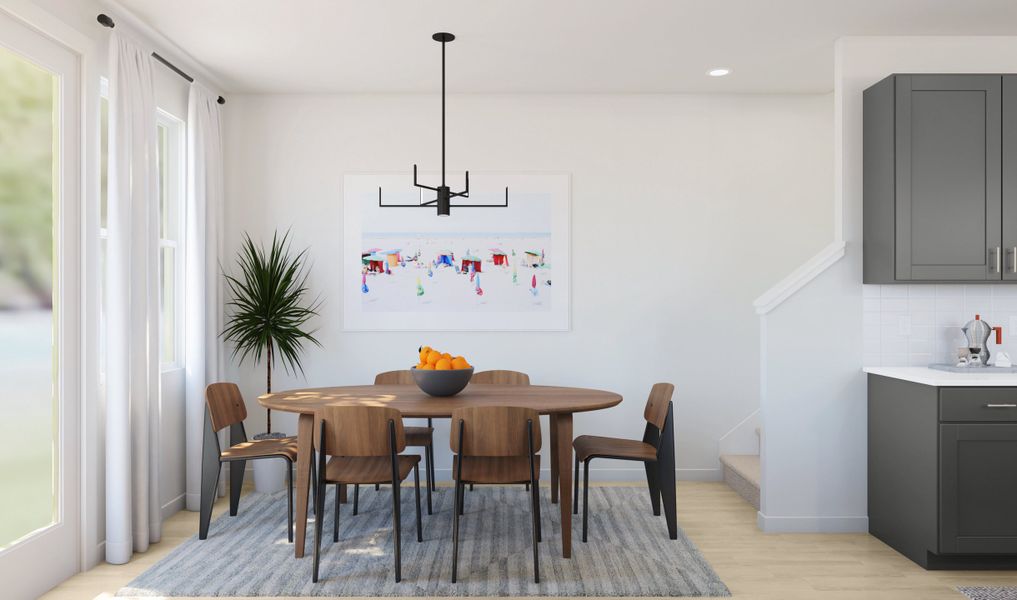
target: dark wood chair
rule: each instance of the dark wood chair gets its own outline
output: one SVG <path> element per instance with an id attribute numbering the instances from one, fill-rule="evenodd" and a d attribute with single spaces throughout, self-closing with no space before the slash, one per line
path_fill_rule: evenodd
<path id="1" fill-rule="evenodd" d="M 538 414 L 534 409 L 500 406 L 476 406 L 455 409 L 452 414 L 450 445 L 454 453 L 453 466 L 455 493 L 453 524 L 453 552 L 452 583 L 457 581 L 460 517 L 463 511 L 464 493 L 466 483 L 497 484 L 528 484 L 531 497 L 534 581 L 539 584 L 538 544 L 541 538 L 539 496 L 537 484 L 540 470 L 540 455 L 541 437 Z"/>
<path id="2" fill-rule="evenodd" d="M 476 384 L 507 385 L 530 385 L 530 379 L 528 374 L 522 372 L 507 370 L 488 370 L 474 373 L 469 383 Z M 471 492 L 474 488 L 472 483 L 470 487 Z"/>
<path id="3" fill-rule="evenodd" d="M 432 515 L 432 491 L 436 491 L 436 482 L 434 461 L 433 438 L 434 429 L 432 419 L 428 417 L 426 426 L 404 426 L 407 447 L 423 447 L 425 464 L 427 513 Z M 374 385 L 415 385 L 411 372 L 407 369 L 378 373 L 375 378 Z M 354 503 L 353 514 L 357 515 L 358 511 L 359 486 L 354 486 Z M 376 485 L 374 489 L 379 490 L 381 485 Z"/>
<path id="4" fill-rule="evenodd" d="M 359 406 L 347 407 L 325 406 L 316 416 L 314 447 L 318 452 L 318 480 L 315 493 L 321 514 L 325 512 L 324 503 L 326 486 L 330 483 L 343 485 L 358 484 L 389 483 L 392 488 L 393 510 L 394 568 L 396 582 L 401 581 L 401 520 L 400 507 L 401 483 L 413 471 L 415 487 L 417 542 L 423 542 L 420 497 L 419 456 L 399 454 L 407 447 L 401 413 L 393 408 L 373 406 Z M 312 582 L 318 582 L 323 518 L 315 518 L 315 526 Z M 335 516 L 332 541 L 339 542 L 339 498 L 337 494 L 335 501 Z"/>
<path id="5" fill-rule="evenodd" d="M 606 458 L 644 462 L 653 515 L 660 516 L 662 499 L 670 539 L 677 539 L 673 402 L 674 385 L 667 383 L 657 383 L 652 388 L 644 410 L 645 429 L 642 441 L 586 435 L 576 438 L 573 443 L 575 454 L 574 500 L 573 513 L 578 513 L 579 464 L 583 462 L 583 512 L 582 541 L 587 542 L 588 516 L 589 467 L 594 458 Z"/>
<path id="6" fill-rule="evenodd" d="M 230 516 L 237 514 L 247 460 L 280 459 L 287 461 L 288 506 L 288 541 L 293 542 L 293 465 L 297 457 L 297 441 L 295 437 L 259 440 L 248 440 L 243 422 L 247 416 L 247 410 L 238 386 L 233 383 L 213 383 L 206 388 L 206 413 L 202 455 L 202 480 L 199 523 L 199 539 L 203 540 L 207 538 L 211 515 L 223 463 L 230 462 Z M 229 436 L 230 446 L 224 450 L 220 446 L 218 431 L 230 427 Z"/>
<path id="7" fill-rule="evenodd" d="M 530 377 L 525 373 L 516 371 L 504 370 L 488 370 L 474 373 L 469 383 L 478 384 L 517 385 L 530 385 Z"/>

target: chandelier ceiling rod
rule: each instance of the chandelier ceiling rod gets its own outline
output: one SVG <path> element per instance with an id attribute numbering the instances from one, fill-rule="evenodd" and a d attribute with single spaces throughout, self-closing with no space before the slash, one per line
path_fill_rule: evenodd
<path id="1" fill-rule="evenodd" d="M 441 186 L 433 187 L 418 183 L 417 178 L 417 165 L 413 164 L 413 183 L 415 187 L 434 191 L 438 196 L 433 200 L 413 205 L 405 204 L 384 204 L 382 200 L 382 189 L 378 187 L 379 207 L 386 208 L 436 207 L 438 216 L 450 216 L 451 199 L 456 197 L 469 198 L 469 171 L 465 171 L 465 189 L 460 192 L 452 192 L 446 183 L 446 79 L 445 44 L 454 40 L 456 36 L 447 32 L 439 32 L 432 35 L 432 39 L 441 43 L 441 61 L 442 65 L 441 76 Z M 456 204 L 456 208 L 503 208 L 508 207 L 508 187 L 505 187 L 505 200 L 503 204 Z"/>

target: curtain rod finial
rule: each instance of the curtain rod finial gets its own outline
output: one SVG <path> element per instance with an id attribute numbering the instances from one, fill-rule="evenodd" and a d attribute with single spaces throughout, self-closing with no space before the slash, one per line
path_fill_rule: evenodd
<path id="1" fill-rule="evenodd" d="M 108 28 L 114 28 L 115 24 L 111 17 L 105 14 L 99 14 L 96 19 L 98 23 Z"/>
<path id="2" fill-rule="evenodd" d="M 225 105 L 226 101 L 224 97 L 220 96 L 219 96 L 217 100 L 217 103 L 221 105 Z"/>

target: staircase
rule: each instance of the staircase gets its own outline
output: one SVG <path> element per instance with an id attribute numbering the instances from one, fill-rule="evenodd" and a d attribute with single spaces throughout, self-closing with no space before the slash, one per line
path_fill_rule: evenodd
<path id="1" fill-rule="evenodd" d="M 760 505 L 760 458 L 758 454 L 732 454 L 730 455 L 722 455 L 720 459 L 723 469 L 724 481 L 735 491 L 759 511 Z M 758 427 L 755 432 L 759 437 L 760 431 Z"/>

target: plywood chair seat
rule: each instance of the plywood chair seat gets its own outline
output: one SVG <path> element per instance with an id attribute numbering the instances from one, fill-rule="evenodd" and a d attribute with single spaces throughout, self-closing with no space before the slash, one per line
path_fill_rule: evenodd
<path id="1" fill-rule="evenodd" d="M 429 426 L 408 426 L 404 428 L 407 446 L 416 447 L 420 446 L 427 447 L 432 443 L 434 428 Z"/>
<path id="2" fill-rule="evenodd" d="M 578 461 L 584 462 L 593 457 L 602 458 L 612 458 L 642 461 L 655 461 L 657 457 L 657 450 L 655 446 L 642 441 L 598 436 L 583 435 L 574 440 L 573 445 Z"/>
<path id="3" fill-rule="evenodd" d="M 349 484 L 359 484 L 392 483 L 392 466 L 390 458 L 382 456 L 372 457 L 350 457 L 342 456 L 330 458 L 326 466 L 326 478 L 330 483 Z M 398 455 L 399 479 L 405 479 L 421 459 L 418 455 Z"/>
<path id="4" fill-rule="evenodd" d="M 466 456 L 463 460 L 463 467 L 461 473 L 461 480 L 466 483 L 497 484 L 518 484 L 529 483 L 531 478 L 529 457 L 523 456 L 496 457 L 474 456 Z M 535 476 L 539 480 L 540 456 L 536 454 L 534 458 Z M 453 456 L 453 473 L 458 472 L 459 456 Z"/>
<path id="5" fill-rule="evenodd" d="M 297 437 L 285 437 L 287 438 L 252 440 L 242 442 L 229 447 L 221 452 L 221 460 L 226 461 L 274 457 L 284 457 L 295 462 L 297 458 Z"/>

